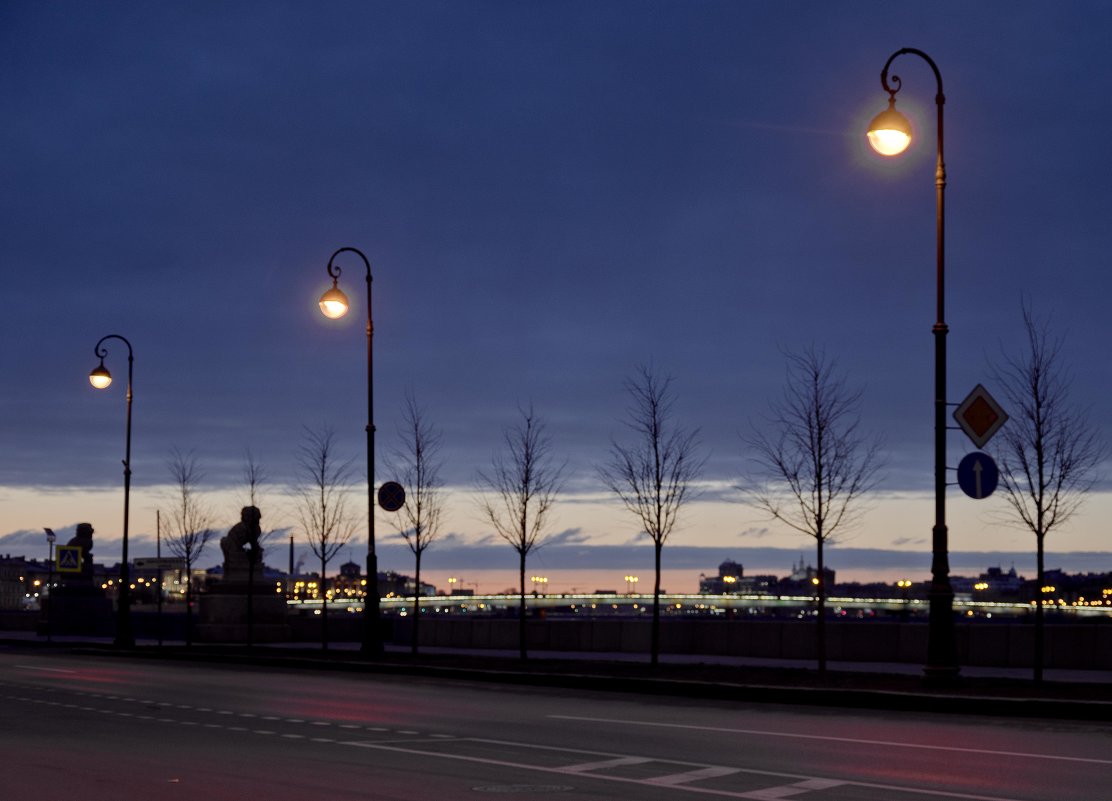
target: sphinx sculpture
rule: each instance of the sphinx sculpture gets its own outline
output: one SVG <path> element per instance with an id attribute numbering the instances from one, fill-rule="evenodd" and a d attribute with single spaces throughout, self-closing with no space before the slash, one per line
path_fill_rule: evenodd
<path id="1" fill-rule="evenodd" d="M 256 506 L 245 506 L 241 511 L 241 518 L 220 541 L 222 551 L 224 555 L 224 580 L 248 580 L 252 566 L 262 565 L 262 549 L 259 543 L 261 532 L 261 512 Z"/>

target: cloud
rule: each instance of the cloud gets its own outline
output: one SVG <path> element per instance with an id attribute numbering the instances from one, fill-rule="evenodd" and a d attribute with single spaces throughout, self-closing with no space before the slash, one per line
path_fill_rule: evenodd
<path id="1" fill-rule="evenodd" d="M 740 532 L 738 536 L 753 539 L 760 539 L 772 535 L 773 533 L 769 528 L 765 527 L 754 528 L 753 526 Z"/>
<path id="2" fill-rule="evenodd" d="M 910 545 L 924 545 L 927 543 L 927 539 L 923 537 L 900 537 L 893 540 L 891 544 L 895 547 L 898 547 Z"/>
<path id="3" fill-rule="evenodd" d="M 548 548 L 575 545 L 583 545 L 589 541 L 590 537 L 584 533 L 580 527 L 565 529 L 565 530 L 544 539 L 542 543 L 543 547 Z"/>

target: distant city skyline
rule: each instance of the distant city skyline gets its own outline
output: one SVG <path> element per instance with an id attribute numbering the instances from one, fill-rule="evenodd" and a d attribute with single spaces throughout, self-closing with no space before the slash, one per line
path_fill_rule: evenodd
<path id="1" fill-rule="evenodd" d="M 293 526 L 287 495 L 304 426 L 332 425 L 345 458 L 365 459 L 366 382 L 362 264 L 341 262 L 354 314 L 329 322 L 316 309 L 332 251 L 355 246 L 369 256 L 374 274 L 376 478 L 384 479 L 408 387 L 444 433 L 444 474 L 452 493 L 444 540 L 427 551 L 430 575 L 513 562 L 510 546 L 491 540 L 470 499 L 476 471 L 487 465 L 520 404 L 534 403 L 569 474 L 551 531 L 568 548 L 625 549 L 631 571 L 652 558 L 632 519 L 602 493 L 595 469 L 622 428 L 625 378 L 644 362 L 675 378 L 678 419 L 698 430 L 707 459 L 701 494 L 664 550 L 665 571 L 677 570 L 681 548 L 705 547 L 741 562 L 769 547 L 811 558 L 814 543 L 760 518 L 733 489 L 751 463 L 741 436 L 764 420 L 785 379 L 784 351 L 823 347 L 862 396 L 862 428 L 883 436 L 887 467 L 860 526 L 829 557 L 839 572 L 872 570 L 864 554 L 907 554 L 908 567 L 929 572 L 934 211 L 933 76 L 922 63 L 899 63 L 900 103 L 918 132 L 907 157 L 887 162 L 868 151 L 863 129 L 887 101 L 878 76 L 889 54 L 904 46 L 923 48 L 940 65 L 946 94 L 949 400 L 956 403 L 978 382 L 995 392 L 991 369 L 1021 345 L 1023 299 L 1062 341 L 1074 399 L 1112 443 L 1110 273 L 1112 189 L 1094 177 L 1112 172 L 1102 134 L 1112 110 L 1092 100 L 1094 77 L 1112 73 L 1112 6 L 1007 2 L 864 5 L 752 2 L 366 2 L 111 6 L 64 0 L 0 7 L 0 144 L 7 156 L 0 188 L 0 260 L 6 267 L 4 361 L 9 370 L 0 409 L 0 553 L 45 554 L 44 525 L 63 535 L 84 520 L 95 525 L 98 561 L 118 554 L 122 512 L 124 382 L 98 392 L 87 385 L 101 336 L 124 334 L 135 348 L 131 556 L 153 555 L 156 509 L 166 509 L 169 449 L 195 451 L 220 534 L 238 519 L 243 454 L 249 447 L 268 473 L 263 525 Z M 948 498 L 952 552 L 1033 554 L 1034 536 L 1003 524 L 1000 498 L 973 502 L 953 487 Z M 1074 523 L 1048 538 L 1049 567 L 1088 553 L 1093 570 L 1111 569 L 1112 474 L 1107 466 Z M 383 512 L 376 516 L 382 569 L 411 570 Z M 106 365 L 118 379 L 127 372 L 126 350 L 109 341 Z M 362 522 L 350 547 L 357 562 L 366 543 L 365 502 L 355 493 Z M 974 447 L 956 430 L 948 439 L 952 465 Z M 529 562 L 544 571 L 545 549 Z"/>

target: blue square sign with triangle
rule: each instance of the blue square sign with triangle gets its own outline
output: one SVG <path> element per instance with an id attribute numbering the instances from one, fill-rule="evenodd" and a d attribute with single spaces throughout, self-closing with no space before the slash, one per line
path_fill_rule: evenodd
<path id="1" fill-rule="evenodd" d="M 60 572 L 80 572 L 82 567 L 82 550 L 80 546 L 58 546 L 56 550 L 56 569 Z"/>

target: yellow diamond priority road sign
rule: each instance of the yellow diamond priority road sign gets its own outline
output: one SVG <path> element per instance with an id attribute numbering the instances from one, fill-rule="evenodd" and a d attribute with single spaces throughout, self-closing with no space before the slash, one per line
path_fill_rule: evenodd
<path id="1" fill-rule="evenodd" d="M 978 448 L 982 448 L 994 436 L 1007 420 L 1008 416 L 983 385 L 978 384 L 958 407 L 953 416 L 961 428 Z"/>

